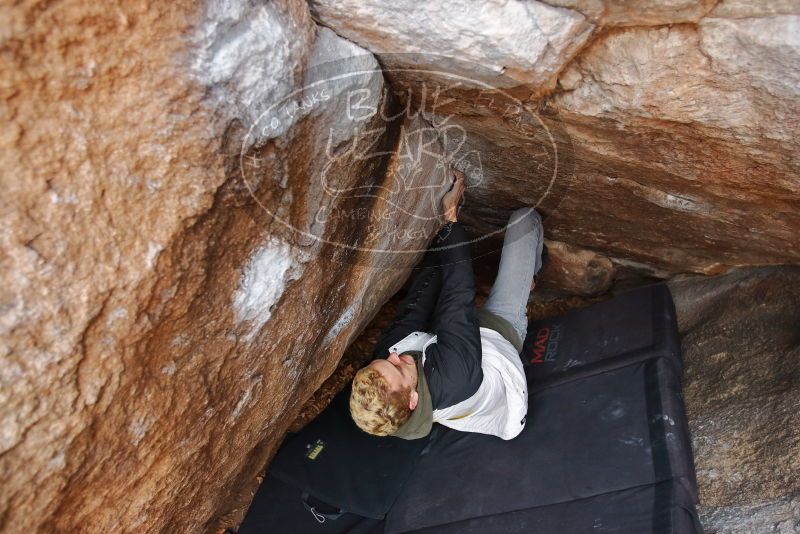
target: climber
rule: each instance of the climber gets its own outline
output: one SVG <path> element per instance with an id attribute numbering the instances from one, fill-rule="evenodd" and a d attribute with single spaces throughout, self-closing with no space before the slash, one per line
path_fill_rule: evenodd
<path id="1" fill-rule="evenodd" d="M 533 280 L 542 263 L 543 230 L 539 214 L 532 208 L 521 208 L 512 213 L 506 230 L 498 275 L 484 307 L 476 310 L 473 270 L 465 229 L 456 219 L 465 187 L 463 173 L 452 168 L 454 184 L 441 200 L 444 223 L 419 266 L 397 316 L 378 341 L 371 362 L 357 372 L 353 380 L 349 410 L 358 427 L 373 435 L 416 439 L 428 435 L 434 422 L 457 430 L 495 435 L 506 440 L 516 437 L 524 427 L 527 410 L 527 384 L 519 355 L 527 330 L 526 307 Z"/>

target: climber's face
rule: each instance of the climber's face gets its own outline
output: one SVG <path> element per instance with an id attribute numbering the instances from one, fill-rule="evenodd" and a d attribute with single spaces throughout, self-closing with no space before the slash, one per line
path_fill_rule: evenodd
<path id="1" fill-rule="evenodd" d="M 393 352 L 385 359 L 377 359 L 370 363 L 369 365 L 378 371 L 386 380 L 393 391 L 400 391 L 411 388 L 415 390 L 417 383 L 417 373 L 416 364 L 413 357 L 409 355 L 401 355 Z M 412 397 L 413 403 L 412 410 L 416 405 L 416 391 L 413 391 Z"/>

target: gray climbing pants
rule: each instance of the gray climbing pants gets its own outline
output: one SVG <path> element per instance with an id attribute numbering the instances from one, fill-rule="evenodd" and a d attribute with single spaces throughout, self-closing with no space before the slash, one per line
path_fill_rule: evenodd
<path id="1" fill-rule="evenodd" d="M 506 228 L 499 270 L 488 299 L 484 305 L 484 309 L 507 320 L 518 334 L 522 342 L 525 338 L 527 331 L 527 304 L 534 275 L 540 270 L 543 241 L 543 228 L 540 215 L 532 208 L 522 208 L 513 212 Z"/>

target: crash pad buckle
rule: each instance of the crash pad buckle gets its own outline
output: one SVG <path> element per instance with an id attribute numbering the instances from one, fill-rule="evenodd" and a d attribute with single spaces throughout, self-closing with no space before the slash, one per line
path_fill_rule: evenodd
<path id="1" fill-rule="evenodd" d="M 301 498 L 304 508 L 310 512 L 318 523 L 323 524 L 327 519 L 336 520 L 344 514 L 344 510 L 340 509 L 333 513 L 324 513 L 319 511 L 309 503 L 310 494 L 306 491 L 302 491 Z"/>
<path id="2" fill-rule="evenodd" d="M 321 514 L 317 513 L 314 507 L 310 507 L 310 511 L 316 520 L 321 524 L 325 522 L 325 517 Z"/>

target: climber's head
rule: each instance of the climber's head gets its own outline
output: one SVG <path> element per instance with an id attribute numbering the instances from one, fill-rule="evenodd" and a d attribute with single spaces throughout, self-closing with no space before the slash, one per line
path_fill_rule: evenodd
<path id="1" fill-rule="evenodd" d="M 385 359 L 377 359 L 357 372 L 353 380 L 350 401 L 350 411 L 354 421 L 364 431 L 374 435 L 385 436 L 393 434 L 409 419 L 418 402 L 416 364 L 412 356 L 392 353 Z"/>

